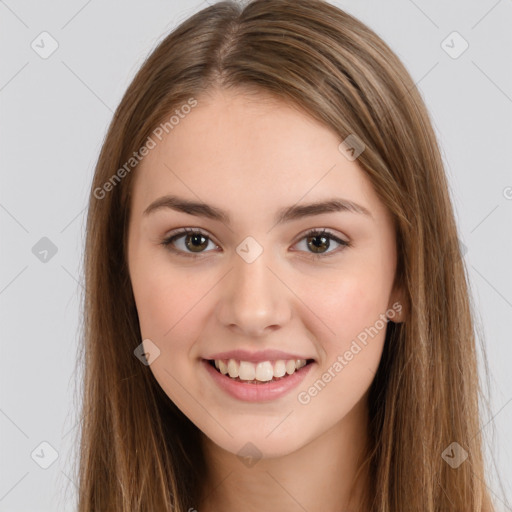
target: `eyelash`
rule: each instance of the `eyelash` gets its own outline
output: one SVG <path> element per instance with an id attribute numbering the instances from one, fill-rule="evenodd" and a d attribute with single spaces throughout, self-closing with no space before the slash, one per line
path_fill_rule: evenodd
<path id="1" fill-rule="evenodd" d="M 208 235 L 197 229 L 185 228 L 172 234 L 163 240 L 161 243 L 165 248 L 180 256 L 189 257 L 194 259 L 203 256 L 204 252 L 195 254 L 186 252 L 179 250 L 172 246 L 172 243 L 183 236 L 189 234 L 198 234 L 203 236 L 214 243 Z M 341 239 L 323 228 L 323 230 L 313 229 L 303 235 L 303 236 L 297 243 L 308 237 L 316 237 L 321 236 L 340 244 L 342 247 L 341 249 L 321 254 L 310 253 L 307 255 L 313 259 L 322 259 L 338 253 L 347 247 L 351 247 L 351 243 Z"/>

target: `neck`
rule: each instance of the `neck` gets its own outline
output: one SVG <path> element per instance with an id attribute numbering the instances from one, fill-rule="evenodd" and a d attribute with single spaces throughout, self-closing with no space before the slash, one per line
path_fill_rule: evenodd
<path id="1" fill-rule="evenodd" d="M 223 449 L 202 433 L 202 443 L 207 465 L 207 475 L 198 509 L 201 512 L 213 512 L 221 510 L 225 512 L 254 512 L 264 510 L 268 512 L 295 512 L 299 510 L 330 512 L 345 510 L 357 510 L 363 512 L 363 497 L 369 492 L 367 471 L 358 472 L 367 452 L 368 419 L 366 403 L 363 399 L 339 422 L 320 436 L 285 456 L 273 458 L 263 458 L 250 467 L 245 466 L 236 455 Z"/>

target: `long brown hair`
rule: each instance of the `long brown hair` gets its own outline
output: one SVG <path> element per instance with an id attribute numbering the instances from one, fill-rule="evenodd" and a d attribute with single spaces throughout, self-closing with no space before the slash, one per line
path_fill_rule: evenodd
<path id="1" fill-rule="evenodd" d="M 81 355 L 84 375 L 79 471 L 79 512 L 104 511 L 186 511 L 198 503 L 204 467 L 198 430 L 167 397 L 148 368 L 133 355 L 141 339 L 126 257 L 127 228 L 130 216 L 130 190 L 137 164 L 130 159 L 146 144 L 155 127 L 180 107 L 215 87 L 257 89 L 291 103 L 339 134 L 340 142 L 352 133 L 366 145 L 357 160 L 395 220 L 398 261 L 396 280 L 406 291 L 407 317 L 403 324 L 389 324 L 381 363 L 369 394 L 371 446 L 364 466 L 371 478 L 367 509 L 380 512 L 489 512 L 493 509 L 486 490 L 480 430 L 479 385 L 469 287 L 441 156 L 426 108 L 408 72 L 390 48 L 369 28 L 338 8 L 319 0 L 255 0 L 243 6 L 227 0 L 208 7 L 183 22 L 157 46 L 136 75 L 115 112 L 99 157 L 91 190 L 87 224 L 85 259 L 84 335 Z M 442 456 L 454 441 L 457 453 L 468 453 L 468 459 L 455 468 Z"/>

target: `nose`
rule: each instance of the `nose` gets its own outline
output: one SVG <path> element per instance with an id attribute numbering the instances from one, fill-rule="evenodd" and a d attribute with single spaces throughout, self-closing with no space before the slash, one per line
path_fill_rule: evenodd
<path id="1" fill-rule="evenodd" d="M 235 253 L 234 260 L 234 266 L 226 277 L 218 311 L 218 319 L 226 327 L 234 331 L 239 335 L 255 337 L 261 337 L 284 326 L 289 320 L 291 316 L 291 302 L 290 297 L 292 293 L 286 285 L 286 281 L 268 263 L 267 253 L 265 251 L 254 261 L 249 263 Z"/>

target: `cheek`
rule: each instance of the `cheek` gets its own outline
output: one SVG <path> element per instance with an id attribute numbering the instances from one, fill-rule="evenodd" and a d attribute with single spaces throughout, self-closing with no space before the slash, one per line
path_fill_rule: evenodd
<path id="1" fill-rule="evenodd" d="M 314 304 L 319 315 L 332 332 L 321 341 L 324 354 L 321 364 L 323 372 L 328 372 L 324 379 L 329 382 L 327 391 L 324 396 L 328 401 L 342 399 L 353 405 L 366 390 L 371 383 L 380 362 L 385 339 L 387 324 L 385 315 L 388 305 L 391 283 L 388 272 L 384 272 L 380 263 L 362 259 L 358 263 L 350 266 L 350 273 L 340 273 L 339 277 L 330 281 L 330 285 L 321 293 L 318 287 Z"/>
<path id="2" fill-rule="evenodd" d="M 322 421 L 335 422 L 346 416 L 361 399 L 371 385 L 380 362 L 388 323 L 384 320 L 389 292 L 388 285 L 378 274 L 369 271 L 358 272 L 354 270 L 350 275 L 331 282 L 333 288 L 330 293 L 324 293 L 315 303 L 315 307 L 323 320 L 335 334 L 324 337 L 321 342 L 324 353 L 318 373 L 300 391 L 296 399 L 308 414 L 308 421 L 313 429 L 322 428 Z M 326 413 L 330 419 L 325 419 Z"/>
<path id="3" fill-rule="evenodd" d="M 179 307 L 179 303 L 175 289 L 176 282 L 170 282 L 165 278 L 160 277 L 158 274 L 149 270 L 132 276 L 132 283 L 133 291 L 140 323 L 141 333 L 144 338 L 161 338 L 166 331 L 170 329 L 175 321 L 174 317 Z"/>
<path id="4" fill-rule="evenodd" d="M 141 331 L 143 337 L 158 339 L 162 341 L 169 339 L 179 330 L 181 324 L 186 324 L 188 320 L 187 311 L 191 310 L 194 300 L 182 279 L 178 277 L 165 278 L 152 274 L 148 274 L 147 278 L 132 282 Z"/>
<path id="5" fill-rule="evenodd" d="M 209 291 L 215 286 L 216 280 L 205 273 L 199 278 L 197 271 L 183 268 L 174 268 L 167 262 L 160 263 L 152 257 L 149 264 L 145 264 L 143 259 L 138 260 L 131 274 L 132 285 L 139 321 L 142 339 L 149 338 L 157 344 L 164 356 L 190 349 L 192 340 L 199 339 L 204 309 L 208 302 L 206 298 Z"/>
<path id="6" fill-rule="evenodd" d="M 366 327 L 372 325 L 379 319 L 381 314 L 385 314 L 388 304 L 390 289 L 389 279 L 385 276 L 376 271 L 372 272 L 369 266 L 362 264 L 360 268 L 352 266 L 349 273 L 340 274 L 338 278 L 331 279 L 328 285 L 316 288 L 312 302 L 318 314 L 334 333 L 333 339 L 338 342 L 345 341 L 354 337 Z"/>

